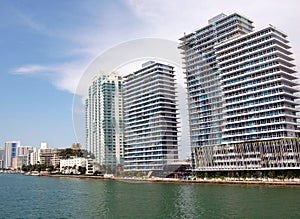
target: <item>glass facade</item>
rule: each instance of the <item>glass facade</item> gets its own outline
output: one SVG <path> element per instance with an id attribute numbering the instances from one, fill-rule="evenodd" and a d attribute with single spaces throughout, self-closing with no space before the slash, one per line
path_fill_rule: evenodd
<path id="1" fill-rule="evenodd" d="M 256 31 L 224 43 L 216 47 L 216 52 L 218 56 L 221 85 L 223 90 L 224 110 L 224 117 L 223 142 L 231 143 L 242 142 L 246 140 L 261 139 L 265 140 L 278 139 L 286 137 L 298 137 L 296 109 L 297 89 L 297 76 L 295 73 L 292 55 L 286 36 L 275 28 L 271 26 L 260 30 Z"/>
<path id="2" fill-rule="evenodd" d="M 268 140 L 289 137 L 289 138 L 298 137 L 296 106 L 297 78 L 289 43 L 286 35 L 272 26 L 257 31 L 253 31 L 252 21 L 235 13 L 228 16 L 222 14 L 210 20 L 208 25 L 181 38 L 181 42 L 179 47 L 182 51 L 184 61 L 188 95 L 190 132 L 193 159 L 196 168 L 200 168 L 203 163 L 202 159 L 206 159 L 205 163 L 211 165 L 219 146 L 258 140 Z"/>
<path id="3" fill-rule="evenodd" d="M 124 77 L 124 101 L 125 123 L 125 169 L 128 171 L 141 171 L 162 170 L 163 165 L 174 162 L 178 159 L 178 129 L 177 114 L 176 91 L 175 74 L 172 66 L 162 64 L 153 62 L 150 62 L 140 70 Z"/>
<path id="4" fill-rule="evenodd" d="M 88 98 L 86 100 L 86 140 L 87 150 L 93 154 L 100 165 L 109 166 L 114 166 L 118 164 L 121 164 L 124 157 L 124 135 L 123 112 L 123 106 L 122 91 L 123 87 L 122 82 L 122 78 L 115 73 L 114 74 L 97 76 L 92 82 L 89 88 Z"/>

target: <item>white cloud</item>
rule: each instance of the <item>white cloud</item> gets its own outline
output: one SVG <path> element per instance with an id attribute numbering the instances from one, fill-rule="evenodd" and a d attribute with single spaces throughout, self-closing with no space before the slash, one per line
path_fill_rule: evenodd
<path id="1" fill-rule="evenodd" d="M 73 62 L 54 65 L 28 65 L 22 66 L 11 71 L 12 74 L 21 75 L 34 75 L 38 77 L 45 77 L 49 79 L 53 84 L 58 89 L 67 91 L 71 93 L 75 93 L 78 84 L 82 74 L 86 68 L 88 63 L 84 59 L 79 61 Z"/>
<path id="2" fill-rule="evenodd" d="M 197 29 L 206 25 L 209 19 L 221 13 L 230 14 L 235 12 L 247 17 L 253 21 L 256 29 L 264 27 L 271 24 L 286 33 L 290 39 L 296 61 L 297 66 L 300 66 L 300 28 L 297 28 L 298 24 L 300 21 L 300 13 L 298 13 L 299 1 L 295 0 L 288 0 L 283 3 L 281 0 L 267 0 L 263 1 L 259 0 L 253 0 L 246 3 L 244 1 L 236 0 L 216 0 L 212 1 L 202 0 L 190 0 L 186 1 L 176 0 L 171 1 L 165 0 L 154 0 L 150 1 L 144 0 L 127 0 L 128 6 L 135 15 L 149 25 L 148 28 L 152 29 L 152 35 L 173 40 L 178 40 L 185 32 L 189 33 Z"/>
<path id="3" fill-rule="evenodd" d="M 25 65 L 18 68 L 13 71 L 14 74 L 25 74 L 38 75 L 49 77 L 52 83 L 59 89 L 75 93 L 76 88 L 81 76 L 89 63 L 105 50 L 110 48 L 119 43 L 129 40 L 145 37 L 152 37 L 163 38 L 177 41 L 185 32 L 189 33 L 198 28 L 207 24 L 207 20 L 220 13 L 231 14 L 229 13 L 237 12 L 248 17 L 254 21 L 254 25 L 258 27 L 266 26 L 270 23 L 286 32 L 290 37 L 298 66 L 300 65 L 300 60 L 297 56 L 300 52 L 300 29 L 295 27 L 300 20 L 300 13 L 297 12 L 298 1 L 290 0 L 284 2 L 271 0 L 267 1 L 254 0 L 246 4 L 239 0 L 228 0 L 225 4 L 223 0 L 205 1 L 192 0 L 186 1 L 176 0 L 172 1 L 164 0 L 154 0 L 150 1 L 142 0 L 128 0 L 126 3 L 127 8 L 122 11 L 119 8 L 105 11 L 105 15 L 98 12 L 97 7 L 89 7 L 85 8 L 91 16 L 92 23 L 80 26 L 57 34 L 60 37 L 73 43 L 73 47 L 62 51 L 63 55 L 75 57 L 76 60 L 53 65 Z M 21 14 L 17 15 L 22 17 L 27 25 L 36 30 L 42 31 L 43 27 L 28 16 L 25 16 Z M 128 20 L 128 25 L 124 27 L 123 17 L 126 13 L 134 19 L 134 23 Z M 102 19 L 107 16 L 109 19 Z M 123 13 L 122 17 L 119 13 Z"/>
<path id="4" fill-rule="evenodd" d="M 88 64 L 85 60 L 81 60 L 77 62 L 68 63 L 61 65 L 58 66 L 56 72 L 57 74 L 53 81 L 56 87 L 62 90 L 65 90 L 70 92 L 74 94 L 76 91 L 77 87 L 82 75 L 84 72 Z"/>
<path id="5" fill-rule="evenodd" d="M 25 26 L 37 32 L 44 33 L 48 32 L 47 31 L 47 29 L 39 22 L 35 19 L 33 19 L 30 15 L 23 13 L 19 10 L 17 8 L 13 8 L 11 12 L 13 17 L 17 18 L 17 19 L 21 25 Z"/>
<path id="6" fill-rule="evenodd" d="M 51 67 L 39 65 L 24 65 L 26 66 L 22 66 L 18 68 L 14 69 L 11 71 L 13 74 L 26 75 L 26 74 L 31 75 L 38 73 L 42 71 L 46 71 L 51 69 Z"/>

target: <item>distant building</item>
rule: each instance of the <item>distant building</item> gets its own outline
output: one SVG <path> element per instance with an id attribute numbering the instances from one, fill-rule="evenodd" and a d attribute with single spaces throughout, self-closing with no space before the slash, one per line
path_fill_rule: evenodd
<path id="1" fill-rule="evenodd" d="M 47 149 L 48 147 L 48 143 L 46 142 L 41 142 L 40 148 L 43 149 Z"/>
<path id="2" fill-rule="evenodd" d="M 4 168 L 8 169 L 12 169 L 15 165 L 16 168 L 17 151 L 17 148 L 20 147 L 20 141 L 9 141 L 5 142 L 5 163 Z"/>
<path id="3" fill-rule="evenodd" d="M 54 166 L 58 165 L 58 160 L 60 152 L 65 149 L 53 148 L 42 149 L 42 148 L 38 150 L 38 160 L 40 164 L 54 165 Z"/>
<path id="4" fill-rule="evenodd" d="M 61 159 L 60 162 L 60 172 L 64 174 L 71 174 L 71 173 L 75 174 L 79 174 L 79 167 L 84 167 L 86 168 L 87 161 L 86 158 L 76 157 L 71 157 L 73 158 L 65 159 Z"/>
<path id="5" fill-rule="evenodd" d="M 38 163 L 39 158 L 38 149 L 37 148 L 33 148 L 33 150 L 29 155 L 30 159 L 29 157 L 30 160 L 30 164 L 33 165 Z"/>
<path id="6" fill-rule="evenodd" d="M 4 148 L 0 148 L 0 169 L 3 169 L 4 168 L 5 150 Z"/>
<path id="7" fill-rule="evenodd" d="M 123 117 L 122 82 L 122 78 L 115 73 L 112 74 L 96 76 L 89 87 L 88 96 L 86 100 L 86 143 L 87 151 L 93 154 L 97 163 L 104 166 L 115 166 L 123 162 L 124 152 L 124 138 Z"/>
<path id="8" fill-rule="evenodd" d="M 74 150 L 80 150 L 81 148 L 81 144 L 79 143 L 74 143 L 71 145 L 71 149 Z"/>
<path id="9" fill-rule="evenodd" d="M 44 164 L 51 165 L 55 166 L 55 167 L 59 165 L 60 158 L 59 154 L 65 149 L 55 148 L 48 148 L 48 144 L 44 142 L 42 142 L 40 147 L 39 149 L 35 148 L 32 151 L 29 156 L 30 163 L 31 165 L 38 164 Z"/>
<path id="10" fill-rule="evenodd" d="M 89 175 L 93 175 L 96 171 L 100 172 L 100 166 L 96 164 L 94 159 L 92 159 L 88 154 L 88 157 L 86 159 L 86 174 Z"/>
<path id="11" fill-rule="evenodd" d="M 17 147 L 17 161 L 16 168 L 19 169 L 17 168 L 22 168 L 23 165 L 29 165 L 30 163 L 30 153 L 33 152 L 33 147 L 31 146 L 21 146 Z"/>
<path id="12" fill-rule="evenodd" d="M 141 69 L 124 77 L 124 92 L 125 136 L 125 170 L 130 171 L 141 171 L 162 170 L 164 165 L 178 161 L 178 123 L 176 84 L 175 80 L 174 67 L 172 66 L 151 61 L 142 65 Z"/>

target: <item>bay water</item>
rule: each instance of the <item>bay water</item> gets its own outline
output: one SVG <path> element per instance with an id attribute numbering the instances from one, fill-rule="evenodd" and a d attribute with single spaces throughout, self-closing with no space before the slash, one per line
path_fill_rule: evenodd
<path id="1" fill-rule="evenodd" d="M 8 174 L 0 174 L 0 218 L 300 218 L 300 186 L 236 185 L 192 184 L 187 184 L 121 181 L 113 180 L 66 178 L 28 176 Z"/>

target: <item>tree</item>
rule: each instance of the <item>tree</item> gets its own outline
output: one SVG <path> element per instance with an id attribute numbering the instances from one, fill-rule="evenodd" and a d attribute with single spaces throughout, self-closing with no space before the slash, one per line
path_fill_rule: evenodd
<path id="1" fill-rule="evenodd" d="M 77 150 L 74 150 L 70 148 L 67 148 L 63 150 L 59 153 L 59 157 L 60 156 L 64 158 L 70 158 L 72 156 L 79 157 L 83 157 L 83 153 L 81 149 Z"/>
<path id="2" fill-rule="evenodd" d="M 78 170 L 80 173 L 82 175 L 86 173 L 86 167 L 79 166 L 78 169 Z"/>

